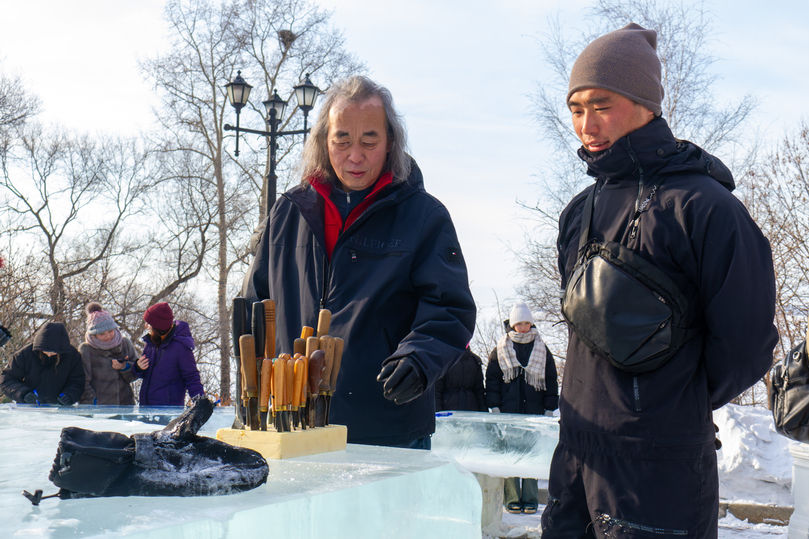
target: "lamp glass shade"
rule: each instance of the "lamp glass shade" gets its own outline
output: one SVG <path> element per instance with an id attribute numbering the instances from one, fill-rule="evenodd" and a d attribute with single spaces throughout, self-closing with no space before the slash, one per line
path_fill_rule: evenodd
<path id="1" fill-rule="evenodd" d="M 275 109 L 275 121 L 280 121 L 283 117 L 287 102 L 282 99 L 278 95 L 276 90 L 274 90 L 272 98 L 263 102 L 267 115 L 268 122 L 272 117 L 271 111 Z"/>
<path id="2" fill-rule="evenodd" d="M 247 103 L 252 86 L 245 82 L 238 71 L 236 78 L 225 86 L 230 104 L 235 108 L 239 109 Z"/>
<path id="3" fill-rule="evenodd" d="M 307 112 L 313 108 L 316 100 L 320 92 L 319 88 L 313 84 L 307 75 L 304 82 L 294 88 L 298 105 L 301 109 Z"/>

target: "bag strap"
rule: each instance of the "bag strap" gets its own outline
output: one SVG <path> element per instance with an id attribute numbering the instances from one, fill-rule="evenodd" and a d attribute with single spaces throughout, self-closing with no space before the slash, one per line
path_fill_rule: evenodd
<path id="1" fill-rule="evenodd" d="M 595 195 L 597 184 L 594 184 L 588 195 L 582 212 L 578 251 L 580 255 L 589 241 L 590 231 L 595 200 Z M 635 205 L 635 213 L 632 220 L 635 227 L 644 210 L 662 183 L 667 179 L 668 175 L 661 175 L 653 184 L 649 196 L 641 203 L 642 192 L 638 192 L 638 198 Z"/>
<path id="2" fill-rule="evenodd" d="M 592 220 L 592 216 L 594 204 L 595 192 L 598 184 L 594 184 L 586 199 L 581 218 L 581 226 L 578 250 L 580 256 L 589 239 L 589 233 Z"/>

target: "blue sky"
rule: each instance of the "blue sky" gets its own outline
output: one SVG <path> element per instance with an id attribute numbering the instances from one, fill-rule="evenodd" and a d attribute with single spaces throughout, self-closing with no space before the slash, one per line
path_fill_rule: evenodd
<path id="1" fill-rule="evenodd" d="M 528 218 L 515 200 L 537 200 L 536 174 L 542 161 L 550 158 L 528 114 L 529 97 L 535 82 L 547 77 L 535 38 L 547 28 L 547 18 L 558 13 L 567 28 L 584 28 L 581 10 L 590 3 L 584 0 L 502 1 L 457 0 L 423 1 L 322 0 L 319 5 L 334 10 L 333 24 L 344 31 L 346 48 L 368 64 L 371 76 L 391 90 L 409 129 L 411 151 L 425 174 L 425 187 L 446 204 L 454 219 L 470 272 L 473 292 L 479 305 L 490 311 L 496 295 L 503 301 L 514 296 L 514 287 L 519 281 L 516 265 L 504 242 L 521 245 Z M 130 134 L 151 123 L 152 90 L 137 71 L 136 61 L 164 48 L 165 25 L 162 19 L 163 0 L 70 0 L 30 0 L 4 4 L 0 25 L 0 68 L 22 74 L 46 107 L 43 118 L 77 130 Z M 809 86 L 809 0 L 767 2 L 716 0 L 709 4 L 718 34 L 712 53 L 721 59 L 713 67 L 722 78 L 716 85 L 717 98 L 732 101 L 751 91 L 762 100 L 755 122 L 772 141 L 782 137 L 784 128 L 794 129 L 809 109 L 798 96 Z"/>

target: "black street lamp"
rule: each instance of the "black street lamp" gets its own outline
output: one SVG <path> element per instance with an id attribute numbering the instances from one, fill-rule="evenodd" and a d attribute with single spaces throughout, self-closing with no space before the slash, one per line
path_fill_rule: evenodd
<path id="1" fill-rule="evenodd" d="M 313 108 L 320 91 L 311 81 L 307 73 L 304 82 L 294 87 L 298 106 L 304 114 L 304 128 L 300 130 L 278 131 L 278 126 L 283 116 L 287 102 L 280 98 L 275 89 L 271 98 L 263 102 L 266 112 L 265 121 L 270 131 L 255 130 L 239 127 L 240 110 L 246 105 L 252 86 L 246 83 L 238 71 L 236 78 L 225 86 L 230 103 L 236 111 L 236 127 L 225 123 L 224 130 L 229 131 L 236 131 L 236 148 L 234 155 L 239 156 L 239 134 L 243 132 L 265 136 L 269 138 L 269 170 L 266 178 L 267 192 L 267 214 L 269 214 L 272 205 L 270 201 L 271 192 L 274 199 L 277 177 L 275 173 L 276 163 L 277 138 L 281 136 L 303 134 L 305 142 L 308 131 L 308 114 Z"/>

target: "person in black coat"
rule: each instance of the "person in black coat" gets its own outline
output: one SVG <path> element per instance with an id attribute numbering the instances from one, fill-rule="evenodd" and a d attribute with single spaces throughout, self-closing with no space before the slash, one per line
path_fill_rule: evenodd
<path id="1" fill-rule="evenodd" d="M 0 392 L 17 402 L 32 404 L 57 403 L 61 405 L 71 405 L 79 400 L 84 390 L 85 378 L 81 356 L 71 344 L 67 331 L 62 323 L 48 322 L 38 330 L 31 343 L 17 352 L 13 357 L 9 365 L 0 374 Z"/>
<path id="2" fill-rule="evenodd" d="M 508 333 L 502 337 L 495 350 L 491 352 L 486 372 L 486 405 L 495 412 L 542 415 L 558 408 L 558 390 L 557 373 L 553 356 L 542 340 L 533 322 L 532 312 L 524 302 L 519 302 L 512 308 L 509 319 L 504 322 Z M 532 478 L 506 478 L 505 483 L 505 493 L 504 502 L 509 513 L 536 513 L 538 505 L 538 489 L 537 480 Z"/>
<path id="3" fill-rule="evenodd" d="M 482 360 L 467 347 L 464 353 L 455 365 L 450 368 L 445 375 L 437 380 L 435 384 L 435 411 L 453 410 L 470 411 L 487 411 L 483 375 Z"/>

